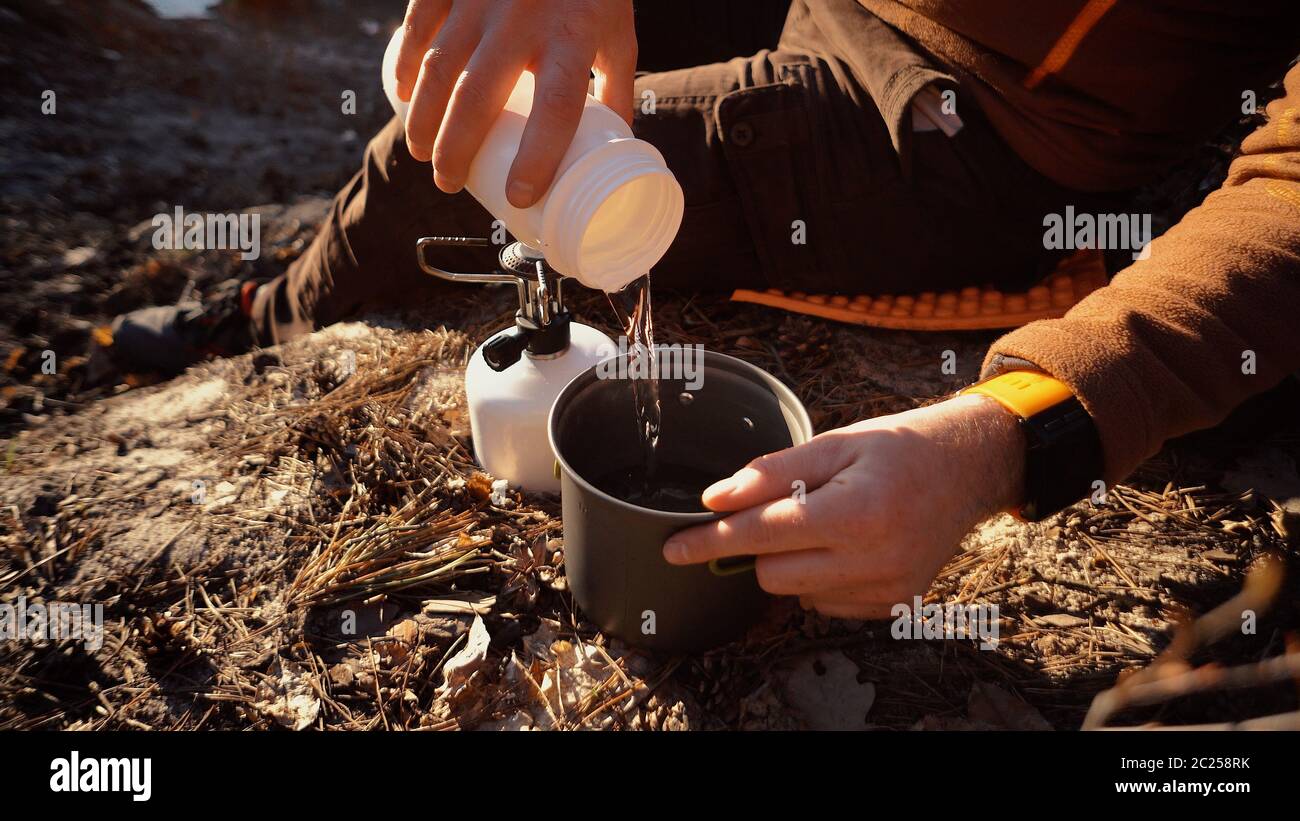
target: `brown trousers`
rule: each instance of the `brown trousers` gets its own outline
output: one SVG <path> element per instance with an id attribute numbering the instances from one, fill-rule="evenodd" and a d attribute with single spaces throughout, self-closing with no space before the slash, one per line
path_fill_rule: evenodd
<path id="1" fill-rule="evenodd" d="M 1047 273 L 1061 253 L 1043 249 L 1043 214 L 1063 211 L 1067 204 L 1096 211 L 1100 198 L 1062 188 L 1031 169 L 1006 147 L 956 81 L 902 36 L 865 11 L 855 0 L 795 0 L 776 48 L 718 63 L 643 75 L 638 80 L 636 134 L 658 147 L 685 190 L 686 210 L 680 234 L 653 274 L 654 287 L 717 290 L 775 287 L 813 292 L 890 293 L 939 290 L 981 283 L 1021 287 Z M 274 344 L 370 310 L 411 303 L 449 286 L 420 272 L 414 252 L 417 238 L 428 235 L 491 236 L 493 219 L 467 192 L 446 196 L 433 185 L 430 166 L 414 161 L 406 150 L 401 123 L 394 119 L 369 143 L 362 168 L 338 195 L 316 239 L 300 259 L 257 295 L 253 316 L 263 344 Z M 912 132 L 910 105 L 914 94 L 928 83 L 953 92 L 964 127 L 952 138 L 940 131 Z M 495 255 L 467 249 L 449 249 L 434 262 L 452 270 L 483 270 L 495 263 Z M 643 44 L 675 34 L 668 29 L 638 32 Z M 653 111 L 640 105 L 653 92 Z"/>

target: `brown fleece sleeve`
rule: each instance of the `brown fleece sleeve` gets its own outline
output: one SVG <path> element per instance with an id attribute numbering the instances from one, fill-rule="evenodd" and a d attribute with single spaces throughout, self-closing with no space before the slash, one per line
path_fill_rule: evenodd
<path id="1" fill-rule="evenodd" d="M 1103 446 L 1106 481 L 1119 482 L 1170 438 L 1219 423 L 1240 402 L 1271 387 L 1300 366 L 1300 66 L 1285 77 L 1286 95 L 1267 107 L 1268 122 L 1245 141 L 1224 185 L 1151 246 L 1151 257 L 1134 263 L 1059 319 L 1035 322 L 1002 337 L 992 346 L 983 366 L 986 375 L 1016 368 L 1016 359 L 1030 362 L 1069 385 L 1096 422 Z M 1255 373 L 1244 372 L 1248 350 L 1254 354 Z"/>

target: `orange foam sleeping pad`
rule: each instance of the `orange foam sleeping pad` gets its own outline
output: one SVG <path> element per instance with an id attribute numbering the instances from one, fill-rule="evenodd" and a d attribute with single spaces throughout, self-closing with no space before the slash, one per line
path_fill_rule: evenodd
<path id="1" fill-rule="evenodd" d="M 1106 284 L 1107 278 L 1102 253 L 1094 250 L 1083 250 L 1062 261 L 1046 279 L 1026 292 L 1006 293 L 990 287 L 967 286 L 959 291 L 927 292 L 914 295 L 859 296 L 811 294 L 770 289 L 763 291 L 735 290 L 730 298 L 734 301 L 748 302 L 839 321 L 883 328 L 919 331 L 946 331 L 1014 328 L 1036 320 L 1059 317 L 1090 293 Z"/>

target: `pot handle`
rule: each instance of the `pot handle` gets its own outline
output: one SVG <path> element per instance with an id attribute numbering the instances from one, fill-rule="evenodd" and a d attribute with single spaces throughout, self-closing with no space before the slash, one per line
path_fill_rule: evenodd
<path id="1" fill-rule="evenodd" d="M 756 556 L 748 555 L 711 560 L 707 566 L 712 574 L 722 577 L 740 574 L 754 569 L 756 565 Z"/>

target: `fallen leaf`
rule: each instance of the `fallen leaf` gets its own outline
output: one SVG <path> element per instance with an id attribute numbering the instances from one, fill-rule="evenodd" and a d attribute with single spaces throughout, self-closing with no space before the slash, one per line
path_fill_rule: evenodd
<path id="1" fill-rule="evenodd" d="M 353 667 L 347 663 L 340 663 L 333 666 L 329 669 L 329 676 L 333 686 L 346 688 L 351 686 L 356 677 Z"/>
<path id="2" fill-rule="evenodd" d="M 1283 507 L 1291 500 L 1300 499 L 1300 476 L 1295 459 L 1286 453 L 1275 448 L 1268 448 L 1239 458 L 1234 469 L 1225 472 L 1221 483 L 1226 489 L 1235 492 L 1255 491 L 1272 499 Z"/>
<path id="3" fill-rule="evenodd" d="M 1286 506 L 1278 505 L 1271 515 L 1271 521 L 1280 538 L 1294 547 L 1300 547 L 1300 500 L 1294 500 Z"/>
<path id="4" fill-rule="evenodd" d="M 254 703 L 254 708 L 265 714 L 282 726 L 298 731 L 306 729 L 314 724 L 320 712 L 320 703 L 311 684 L 311 676 L 302 668 L 282 661 L 280 677 L 274 689 L 265 684 L 263 689 L 270 689 L 265 698 Z"/>
<path id="5" fill-rule="evenodd" d="M 875 700 L 875 685 L 869 682 L 859 683 L 857 666 L 839 651 L 828 651 L 806 656 L 795 661 L 792 668 L 777 674 L 786 703 L 803 718 L 808 728 L 818 730 L 863 730 L 866 726 L 866 717 Z"/>
<path id="6" fill-rule="evenodd" d="M 3 369 L 6 373 L 10 373 L 15 370 L 22 359 L 26 351 L 25 347 L 17 346 L 11 350 L 3 365 Z"/>
<path id="7" fill-rule="evenodd" d="M 1050 723 L 1031 705 L 1009 692 L 996 685 L 976 682 L 972 687 L 968 702 L 967 714 L 970 721 L 999 729 L 1048 731 L 1053 729 Z"/>
<path id="8" fill-rule="evenodd" d="M 562 639 L 555 642 L 551 649 L 554 654 L 555 664 L 549 666 L 543 676 L 540 687 L 542 696 L 556 714 L 572 718 L 574 709 L 596 689 L 611 673 L 595 645 L 577 644 Z"/>
<path id="9" fill-rule="evenodd" d="M 387 630 L 387 635 L 396 639 L 409 645 L 413 645 L 419 642 L 420 636 L 419 624 L 413 619 L 407 618 L 395 624 Z"/>
<path id="10" fill-rule="evenodd" d="M 473 498 L 479 501 L 483 501 L 489 499 L 492 493 L 492 479 L 488 476 L 482 473 L 476 473 L 467 480 L 467 487 Z"/>
<path id="11" fill-rule="evenodd" d="M 1235 554 L 1219 549 L 1211 549 L 1201 552 L 1200 557 L 1208 560 L 1225 563 L 1240 563 L 1241 557 Z"/>
<path id="12" fill-rule="evenodd" d="M 1040 626 L 1044 626 L 1062 628 L 1070 628 L 1088 625 L 1089 621 L 1079 617 L 1068 614 L 1051 614 L 1043 616 L 1037 617 L 1033 621 Z"/>
<path id="13" fill-rule="evenodd" d="M 490 637 L 482 618 L 476 615 L 464 645 L 453 657 L 446 662 L 443 668 L 444 680 L 443 690 L 450 692 L 458 689 L 467 682 L 474 673 L 481 668 L 486 659 L 490 642 Z"/>

